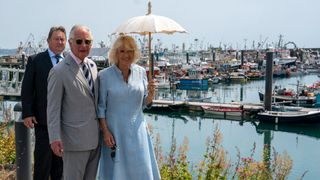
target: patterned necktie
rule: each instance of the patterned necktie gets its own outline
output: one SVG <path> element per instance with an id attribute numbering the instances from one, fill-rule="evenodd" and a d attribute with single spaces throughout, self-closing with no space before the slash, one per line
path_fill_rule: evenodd
<path id="1" fill-rule="evenodd" d="M 88 68 L 86 64 L 87 63 L 82 63 L 82 67 L 83 73 L 87 81 L 91 91 L 92 91 L 93 95 L 94 94 L 94 90 L 93 81 L 91 75 L 91 73 L 90 73 Z"/>
<path id="2" fill-rule="evenodd" d="M 60 63 L 58 62 L 63 58 L 58 54 L 54 56 L 56 60 L 56 64 Z"/>

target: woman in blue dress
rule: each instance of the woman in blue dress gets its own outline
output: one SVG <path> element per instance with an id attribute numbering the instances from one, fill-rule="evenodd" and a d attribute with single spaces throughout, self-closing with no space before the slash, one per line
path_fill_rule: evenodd
<path id="1" fill-rule="evenodd" d="M 99 92 L 98 115 L 103 136 L 103 140 L 101 153 L 99 175 L 99 179 L 104 180 L 156 180 L 160 179 L 160 175 L 156 160 L 152 143 L 143 114 L 143 109 L 152 103 L 154 95 L 154 80 L 148 82 L 145 69 L 135 64 L 140 59 L 140 54 L 135 41 L 131 36 L 120 36 L 115 42 L 109 53 L 109 60 L 112 64 L 112 66 L 100 71 L 98 78 L 100 83 Z"/>

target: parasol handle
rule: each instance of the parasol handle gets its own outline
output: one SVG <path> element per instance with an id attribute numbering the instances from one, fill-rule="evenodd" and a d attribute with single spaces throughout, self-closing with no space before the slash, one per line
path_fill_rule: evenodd
<path id="1" fill-rule="evenodd" d="M 148 41 L 149 51 L 148 53 L 149 57 L 149 73 L 148 77 L 149 75 L 149 80 L 152 79 L 153 79 L 153 75 L 154 67 L 153 59 L 151 51 L 151 32 L 148 33 L 149 43 Z"/>

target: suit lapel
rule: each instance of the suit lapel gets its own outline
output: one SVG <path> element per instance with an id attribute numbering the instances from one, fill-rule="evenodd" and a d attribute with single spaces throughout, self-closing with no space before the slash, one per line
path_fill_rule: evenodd
<path id="1" fill-rule="evenodd" d="M 51 56 L 50 58 L 49 53 L 47 49 L 44 54 L 45 57 L 43 61 L 44 66 L 49 72 L 50 70 L 53 66 L 53 65 L 51 61 Z"/>
<path id="2" fill-rule="evenodd" d="M 69 55 L 65 58 L 66 62 L 66 63 L 69 67 L 70 71 L 74 73 L 76 76 L 76 77 L 86 88 L 91 96 L 93 97 L 93 95 L 87 81 L 79 67 L 79 66 L 71 56 L 72 55 Z M 90 66 L 89 70 L 92 72 L 93 72 L 91 65 Z M 93 77 L 96 77 L 96 73 L 95 71 L 95 76 Z"/>
<path id="3" fill-rule="evenodd" d="M 83 75 L 83 74 L 80 69 L 79 66 L 71 56 L 72 55 L 68 55 L 65 59 L 70 71 L 74 73 L 75 74 L 77 79 L 85 86 L 88 88 L 89 88 L 87 81 Z"/>

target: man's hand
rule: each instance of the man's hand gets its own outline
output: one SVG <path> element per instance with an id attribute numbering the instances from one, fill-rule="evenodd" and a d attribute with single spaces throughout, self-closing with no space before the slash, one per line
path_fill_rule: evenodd
<path id="1" fill-rule="evenodd" d="M 29 116 L 31 117 L 27 117 L 23 119 L 24 123 L 24 125 L 28 128 L 34 128 L 34 124 L 37 124 L 36 118 L 33 116 Z"/>
<path id="2" fill-rule="evenodd" d="M 58 140 L 51 143 L 51 148 L 55 155 L 60 156 L 58 157 L 62 157 L 63 151 L 63 146 L 62 141 Z"/>

